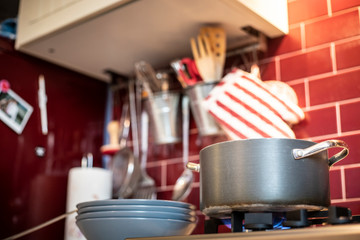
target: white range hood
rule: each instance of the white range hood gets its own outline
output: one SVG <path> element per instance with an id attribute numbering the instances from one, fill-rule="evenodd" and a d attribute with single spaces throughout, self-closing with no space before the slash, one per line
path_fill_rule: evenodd
<path id="1" fill-rule="evenodd" d="M 22 0 L 20 4 L 18 28 L 17 32 L 16 49 L 23 52 L 105 81 L 109 81 L 109 76 L 104 73 L 105 68 L 126 75 L 131 75 L 134 70 L 134 63 L 141 60 L 147 61 L 155 68 L 168 67 L 170 62 L 177 58 L 192 57 L 189 39 L 197 35 L 201 26 L 209 24 L 221 25 L 226 31 L 228 49 L 233 49 L 241 46 L 249 35 L 241 28 L 250 26 L 271 38 L 283 35 L 288 32 L 287 11 L 287 0 L 281 0 L 139 0 L 106 0 L 102 1 L 94 0 Z"/>

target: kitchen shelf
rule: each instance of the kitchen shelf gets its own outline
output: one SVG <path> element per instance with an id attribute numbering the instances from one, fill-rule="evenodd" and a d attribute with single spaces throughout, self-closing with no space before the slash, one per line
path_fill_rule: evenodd
<path id="1" fill-rule="evenodd" d="M 97 6 L 95 0 L 67 0 L 68 4 L 54 8 L 48 7 L 48 12 L 39 15 L 39 8 L 44 0 L 23 0 L 20 5 L 18 31 L 18 38 L 16 42 L 16 49 L 20 51 L 46 60 L 104 81 L 110 81 L 109 76 L 104 70 L 109 69 L 125 75 L 132 75 L 134 70 L 134 63 L 141 60 L 147 61 L 155 68 L 169 67 L 169 63 L 176 58 L 192 57 L 189 39 L 197 35 L 201 26 L 208 25 L 221 25 L 227 33 L 227 49 L 237 49 L 253 38 L 242 28 L 250 26 L 271 38 L 283 35 L 288 32 L 286 0 L 269 1 L 265 0 L 134 0 L 106 0 L 101 6 Z M 92 2 L 90 9 L 84 10 L 87 2 Z M 78 16 L 74 13 L 74 9 L 78 9 Z"/>

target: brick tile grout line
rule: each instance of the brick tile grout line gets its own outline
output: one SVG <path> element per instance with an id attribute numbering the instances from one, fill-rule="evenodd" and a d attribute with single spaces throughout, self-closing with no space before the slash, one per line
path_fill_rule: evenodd
<path id="1" fill-rule="evenodd" d="M 328 17 L 331 17 L 332 15 L 332 13 L 331 0 L 327 0 L 327 5 Z"/>
<path id="2" fill-rule="evenodd" d="M 337 132 L 338 136 L 341 136 L 342 135 L 341 122 L 341 117 L 340 106 L 339 102 L 336 102 L 335 105 L 336 114 L 336 118 Z"/>
<path id="3" fill-rule="evenodd" d="M 341 180 L 342 196 L 342 200 L 346 201 L 346 190 L 345 175 L 345 171 L 343 166 L 340 167 L 341 176 Z"/>

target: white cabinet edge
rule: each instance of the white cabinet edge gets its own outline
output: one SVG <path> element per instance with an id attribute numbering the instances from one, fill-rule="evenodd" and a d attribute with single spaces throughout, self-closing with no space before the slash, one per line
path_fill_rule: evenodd
<path id="1" fill-rule="evenodd" d="M 244 5 L 255 14 L 259 15 L 261 17 L 273 25 L 285 34 L 288 34 L 289 30 L 288 25 L 288 17 L 287 0 L 236 0 Z"/>
<path id="2" fill-rule="evenodd" d="M 63 29 L 75 26 L 93 17 L 134 0 L 131 0 L 65 0 L 61 1 L 57 0 L 20 0 L 17 35 L 15 46 L 17 49 L 22 46 L 48 35 L 59 32 Z"/>

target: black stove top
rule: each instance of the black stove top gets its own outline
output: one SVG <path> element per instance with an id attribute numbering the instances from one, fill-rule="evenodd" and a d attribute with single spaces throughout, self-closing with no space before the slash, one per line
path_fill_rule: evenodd
<path id="1" fill-rule="evenodd" d="M 204 229 L 205 234 L 212 233 L 217 233 L 219 225 L 226 225 L 231 226 L 231 232 L 256 231 L 263 231 L 283 229 L 303 228 L 320 225 L 333 225 L 355 223 L 360 223 L 360 216 L 352 216 L 351 210 L 347 208 L 334 206 L 330 206 L 327 210 L 317 211 L 309 211 L 304 209 L 286 212 L 232 212 L 230 218 L 214 218 L 210 217 L 209 219 L 205 220 Z"/>
<path id="2" fill-rule="evenodd" d="M 302 240 L 306 239 L 317 240 L 360 240 L 360 216 L 352 216 L 351 209 L 334 206 L 330 206 L 327 210 L 319 211 L 314 211 L 300 210 L 285 212 L 232 212 L 231 217 L 217 218 L 211 217 L 205 221 L 205 234 L 192 235 L 188 236 L 172 236 L 162 237 L 138 238 L 138 240 L 211 240 L 215 239 L 228 240 L 246 239 L 257 240 L 276 240 L 283 239 Z M 217 233 L 219 225 L 228 225 L 231 229 L 232 233 Z"/>

